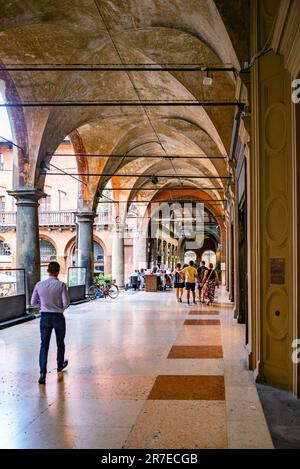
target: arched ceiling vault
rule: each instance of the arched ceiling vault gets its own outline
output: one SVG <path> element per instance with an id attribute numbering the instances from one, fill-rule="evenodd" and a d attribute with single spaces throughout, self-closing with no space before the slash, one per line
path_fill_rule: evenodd
<path id="1" fill-rule="evenodd" d="M 224 229 L 224 224 L 223 209 L 221 204 L 215 203 L 213 198 L 210 195 L 203 191 L 195 192 L 191 187 L 191 191 L 187 191 L 178 195 L 177 189 L 182 187 L 178 185 L 175 185 L 170 188 L 165 188 L 158 192 L 150 198 L 151 202 L 141 206 L 139 211 L 141 217 L 145 217 L 144 222 L 145 223 L 144 230 L 148 222 L 148 218 L 147 215 L 153 215 L 153 209 L 155 212 L 155 205 L 152 205 L 152 209 L 149 211 L 151 204 L 166 202 L 173 203 L 176 207 L 176 202 L 180 203 L 184 203 L 186 201 L 193 202 L 200 202 L 204 204 L 204 210 L 210 214 L 215 220 L 220 229 Z"/>
<path id="2" fill-rule="evenodd" d="M 133 188 L 128 197 L 128 207 L 135 200 L 143 201 L 144 200 L 151 200 L 155 196 L 157 196 L 161 193 L 167 194 L 171 200 L 177 201 L 182 196 L 190 196 L 189 190 L 195 194 L 200 193 L 201 189 L 195 180 L 187 180 L 183 177 L 181 181 L 183 184 L 179 184 L 177 179 L 162 180 L 161 183 L 154 184 L 147 178 L 139 178 Z M 224 192 L 212 190 L 208 190 L 206 188 L 201 190 L 204 192 L 212 199 L 224 199 Z M 173 192 L 169 193 L 171 189 Z"/>
<path id="3" fill-rule="evenodd" d="M 239 62 L 214 0 L 121 0 L 44 0 L 18 0 L 10 1 L 0 0 L 0 56 L 5 67 L 11 64 L 120 64 L 124 63 L 157 64 L 165 63 L 178 64 L 188 63 L 239 67 Z M 48 161 L 66 135 L 70 135 L 76 152 L 84 153 L 119 154 L 121 159 L 78 157 L 78 169 L 80 173 L 116 173 L 112 185 L 116 188 L 125 184 L 134 189 L 125 196 L 129 203 L 148 182 L 151 174 L 161 175 L 175 175 L 169 179 L 161 179 L 161 185 L 178 185 L 178 180 L 174 176 L 192 174 L 204 176 L 205 179 L 180 181 L 192 186 L 217 186 L 223 189 L 207 191 L 210 197 L 223 197 L 225 181 L 216 177 L 228 175 L 228 165 L 226 160 L 211 159 L 212 156 L 226 156 L 229 150 L 234 116 L 234 107 L 153 107 L 149 108 L 116 106 L 98 107 L 48 107 L 24 108 L 23 115 L 23 137 L 25 153 L 22 170 L 25 174 L 16 182 L 19 187 L 43 187 L 45 177 L 40 172 L 41 161 Z M 13 101 L 132 100 L 144 99 L 230 101 L 235 98 L 235 76 L 227 72 L 215 73 L 212 86 L 202 86 L 202 73 L 174 72 L 121 72 L 38 72 L 6 72 L 5 77 L 1 74 L 0 79 L 6 88 L 6 98 Z M 109 181 L 106 177 L 82 175 L 84 182 L 81 197 L 82 206 L 93 208 L 96 194 L 103 190 Z M 167 160 L 146 158 L 151 154 L 165 156 L 169 154 L 184 155 L 204 155 L 206 159 L 197 160 L 179 159 Z M 20 130 L 14 113 L 10 111 L 15 124 L 14 129 L 17 141 Z M 131 173 L 139 173 L 140 177 L 123 177 Z"/>

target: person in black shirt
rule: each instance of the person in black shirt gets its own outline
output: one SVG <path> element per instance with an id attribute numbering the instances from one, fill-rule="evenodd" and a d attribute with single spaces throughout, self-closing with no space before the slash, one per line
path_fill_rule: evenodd
<path id="1" fill-rule="evenodd" d="M 176 297 L 178 302 L 182 303 L 182 299 L 184 288 L 184 275 L 180 273 L 181 269 L 181 265 L 179 262 L 176 266 L 176 268 L 173 272 L 174 280 L 174 286 L 176 293 Z"/>
<path id="2" fill-rule="evenodd" d="M 198 291 L 199 295 L 199 299 L 200 303 L 202 301 L 201 294 L 203 286 L 203 282 L 205 274 L 205 273 L 208 269 L 205 264 L 205 261 L 201 261 L 201 265 L 197 268 L 197 272 L 199 277 Z"/>

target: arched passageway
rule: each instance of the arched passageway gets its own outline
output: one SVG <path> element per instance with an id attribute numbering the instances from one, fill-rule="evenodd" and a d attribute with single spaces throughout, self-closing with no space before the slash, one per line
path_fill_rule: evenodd
<path id="1" fill-rule="evenodd" d="M 12 252 L 11 266 L 25 271 L 27 308 L 34 288 L 48 260 L 57 259 L 65 267 L 83 267 L 86 271 L 86 291 L 91 286 L 95 272 L 111 274 L 122 290 L 134 270 L 150 270 L 157 264 L 170 275 L 177 262 L 212 260 L 220 275 L 222 300 L 243 332 L 244 362 L 256 381 L 288 390 L 299 396 L 299 364 L 291 358 L 291 350 L 299 332 L 299 235 L 299 107 L 297 89 L 300 70 L 298 25 L 299 7 L 297 0 L 283 3 L 278 0 L 213 0 L 156 0 L 47 2 L 15 0 L 1 3 L 0 33 L 0 110 L 5 107 L 12 133 L 0 141 L 0 233 L 4 233 Z M 201 323 L 186 322 L 183 327 L 207 326 Z M 6 185 L 6 171 L 10 171 L 12 187 Z M 6 256 L 5 244 L 0 242 L 0 255 Z M 58 187 L 58 180 L 72 182 L 72 190 L 65 182 Z M 174 347 L 188 344 L 174 341 Z M 67 210 L 65 204 L 68 196 L 71 201 Z"/>

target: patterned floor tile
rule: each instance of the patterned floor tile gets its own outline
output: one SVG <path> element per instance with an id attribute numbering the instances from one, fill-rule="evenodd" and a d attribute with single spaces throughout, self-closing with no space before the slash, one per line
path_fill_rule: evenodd
<path id="1" fill-rule="evenodd" d="M 189 319 L 184 321 L 184 325 L 197 325 L 201 326 L 202 325 L 220 325 L 220 320 L 218 319 Z"/>
<path id="2" fill-rule="evenodd" d="M 159 375 L 156 379 L 152 389 L 148 397 L 149 400 L 224 400 L 225 398 L 224 376 L 198 376 L 166 375 Z"/>
<path id="3" fill-rule="evenodd" d="M 216 359 L 223 358 L 222 346 L 173 346 L 170 351 L 167 358 L 172 359 L 180 359 L 184 358 L 189 359 L 208 359 L 206 358 Z"/>

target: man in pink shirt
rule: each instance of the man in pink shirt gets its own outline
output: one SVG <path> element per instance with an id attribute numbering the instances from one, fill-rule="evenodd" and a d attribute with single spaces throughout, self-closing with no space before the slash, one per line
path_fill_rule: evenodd
<path id="1" fill-rule="evenodd" d="M 49 274 L 49 278 L 36 284 L 32 296 L 31 303 L 33 307 L 38 307 L 41 313 L 40 329 L 41 335 L 41 345 L 39 358 L 40 372 L 39 384 L 46 384 L 47 364 L 48 352 L 52 330 L 55 330 L 57 346 L 57 371 L 60 372 L 68 365 L 68 360 L 64 359 L 65 351 L 65 346 L 64 342 L 66 330 L 64 311 L 70 304 L 68 291 L 66 285 L 58 279 L 60 269 L 60 265 L 56 262 L 50 262 L 47 271 Z"/>

